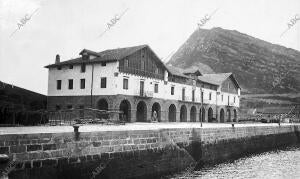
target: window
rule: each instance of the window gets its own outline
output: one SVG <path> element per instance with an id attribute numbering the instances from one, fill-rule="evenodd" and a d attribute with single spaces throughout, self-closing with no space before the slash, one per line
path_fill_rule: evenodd
<path id="1" fill-rule="evenodd" d="M 101 65 L 102 66 L 106 66 L 106 62 L 102 62 Z"/>
<path id="2" fill-rule="evenodd" d="M 86 65 L 85 64 L 81 64 L 81 71 L 83 74 L 86 70 Z"/>
<path id="3" fill-rule="evenodd" d="M 221 95 L 221 99 L 223 103 L 223 95 Z"/>
<path id="4" fill-rule="evenodd" d="M 185 98 L 185 88 L 183 88 L 182 91 L 182 99 L 184 102 Z"/>
<path id="5" fill-rule="evenodd" d="M 234 104 L 236 100 L 236 97 L 234 97 Z"/>
<path id="6" fill-rule="evenodd" d="M 203 102 L 204 92 L 202 90 L 201 95 L 201 102 Z"/>
<path id="7" fill-rule="evenodd" d="M 209 96 L 209 100 L 212 100 L 212 93 L 210 91 Z"/>
<path id="8" fill-rule="evenodd" d="M 158 85 L 157 82 L 154 86 L 154 93 L 158 93 Z"/>
<path id="9" fill-rule="evenodd" d="M 68 87 L 68 89 L 73 89 L 73 79 L 69 79 L 68 82 L 69 82 Z"/>
<path id="10" fill-rule="evenodd" d="M 55 107 L 56 111 L 60 110 L 61 109 L 60 105 L 56 105 Z"/>
<path id="11" fill-rule="evenodd" d="M 158 69 L 155 65 L 155 73 L 158 74 L 159 72 L 158 73 Z"/>
<path id="12" fill-rule="evenodd" d="M 80 79 L 80 89 L 85 89 L 85 79 Z"/>
<path id="13" fill-rule="evenodd" d="M 192 92 L 192 101 L 195 101 L 195 89 L 193 89 Z"/>
<path id="14" fill-rule="evenodd" d="M 63 67 L 59 66 L 58 65 L 57 70 L 61 70 L 62 68 Z"/>
<path id="15" fill-rule="evenodd" d="M 101 78 L 101 88 L 106 88 L 106 80 L 107 82 L 106 77 L 102 77 L 104 78 Z"/>
<path id="16" fill-rule="evenodd" d="M 62 81 L 61 80 L 57 80 L 57 90 L 61 90 L 61 83 Z"/>
<path id="17" fill-rule="evenodd" d="M 123 78 L 123 89 L 126 89 L 127 91 L 128 87 L 128 79 L 127 78 Z"/>
<path id="18" fill-rule="evenodd" d="M 127 67 L 129 66 L 129 62 L 128 59 L 125 59 L 124 62 L 124 66 Z"/>
<path id="19" fill-rule="evenodd" d="M 145 63 L 143 59 L 141 61 L 141 70 L 144 70 L 145 67 Z"/>
<path id="20" fill-rule="evenodd" d="M 69 65 L 69 69 L 73 69 L 73 65 Z"/>
<path id="21" fill-rule="evenodd" d="M 171 95 L 174 95 L 174 86 L 171 86 Z"/>

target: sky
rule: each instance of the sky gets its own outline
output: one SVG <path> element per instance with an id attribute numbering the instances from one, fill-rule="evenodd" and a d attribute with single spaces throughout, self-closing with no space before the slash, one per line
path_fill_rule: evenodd
<path id="1" fill-rule="evenodd" d="M 103 50 L 144 44 L 148 44 L 165 63 L 171 56 L 189 37 L 198 27 L 197 25 L 207 14 L 216 13 L 200 28 L 209 29 L 216 27 L 238 31 L 275 44 L 279 44 L 300 51 L 300 0 L 294 0 L 84 0 L 0 0 L 0 81 L 11 84 L 43 94 L 47 94 L 48 71 L 44 66 L 54 63 L 56 54 L 60 54 L 62 61 L 78 57 L 80 51 L 84 48 L 98 52 Z M 296 16 L 299 20 L 288 29 L 288 24 Z M 118 19 L 114 24 L 110 21 L 116 17 Z"/>

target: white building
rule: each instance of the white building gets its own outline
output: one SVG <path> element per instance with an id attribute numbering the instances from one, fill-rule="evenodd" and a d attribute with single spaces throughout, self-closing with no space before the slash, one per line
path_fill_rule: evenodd
<path id="1" fill-rule="evenodd" d="M 208 74 L 201 74 L 198 70 L 194 71 L 186 71 L 170 66 L 166 66 L 147 45 L 142 45 L 133 47 L 113 49 L 97 53 L 86 49 L 82 50 L 79 58 L 69 60 L 61 62 L 57 54 L 55 65 L 54 63 L 45 67 L 49 69 L 48 90 L 48 110 L 57 110 L 71 108 L 84 108 L 89 107 L 107 110 L 119 110 L 123 111 L 128 122 L 140 121 L 141 122 L 153 119 L 153 113 L 157 114 L 158 121 L 198 121 L 200 120 L 210 122 L 216 121 L 221 122 L 237 120 L 237 109 L 239 105 L 240 88 L 232 73 Z"/>

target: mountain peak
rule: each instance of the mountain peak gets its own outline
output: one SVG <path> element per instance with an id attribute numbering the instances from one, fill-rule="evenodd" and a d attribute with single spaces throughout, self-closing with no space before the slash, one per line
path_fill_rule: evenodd
<path id="1" fill-rule="evenodd" d="M 211 73 L 215 72 L 220 73 L 225 73 L 232 72 L 237 78 L 243 88 L 252 93 L 275 93 L 298 92 L 300 89 L 300 52 L 278 45 L 273 44 L 237 31 L 224 29 L 219 27 L 216 27 L 211 29 L 197 29 L 189 38 L 178 50 L 171 58 L 168 64 L 185 69 L 193 67 L 199 68 L 203 71 L 207 70 L 207 73 Z"/>

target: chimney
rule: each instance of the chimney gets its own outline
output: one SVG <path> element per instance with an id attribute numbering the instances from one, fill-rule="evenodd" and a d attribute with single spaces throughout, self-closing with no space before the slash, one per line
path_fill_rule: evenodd
<path id="1" fill-rule="evenodd" d="M 60 55 L 58 54 L 56 55 L 55 64 L 60 63 Z"/>

